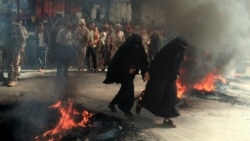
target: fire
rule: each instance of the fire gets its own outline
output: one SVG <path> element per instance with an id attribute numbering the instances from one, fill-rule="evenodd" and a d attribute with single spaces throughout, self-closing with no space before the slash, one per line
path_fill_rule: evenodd
<path id="1" fill-rule="evenodd" d="M 184 93 L 186 92 L 187 88 L 185 85 L 182 85 L 180 79 L 177 79 L 176 83 L 177 89 L 177 97 L 180 98 L 181 98 Z"/>
<path id="2" fill-rule="evenodd" d="M 214 82 L 217 80 L 219 80 L 223 83 L 226 84 L 226 79 L 225 79 L 220 75 L 216 74 L 212 72 L 210 73 L 209 73 L 205 76 L 201 82 L 195 84 L 194 87 L 197 90 L 202 91 L 211 92 L 215 90 Z"/>
<path id="3" fill-rule="evenodd" d="M 67 105 L 64 106 L 62 101 L 59 101 L 53 105 L 48 108 L 54 108 L 59 110 L 61 114 L 61 116 L 58 123 L 54 129 L 47 131 L 43 134 L 43 137 L 46 138 L 51 138 L 47 140 L 50 141 L 54 141 L 60 139 L 62 133 L 75 127 L 84 127 L 89 126 L 89 119 L 94 115 L 85 110 L 81 112 L 81 113 L 73 109 L 73 100 L 71 99 L 69 99 Z M 82 118 L 83 119 L 79 122 L 74 122 L 76 121 L 72 118 L 75 116 L 81 116 Z M 36 139 L 37 137 L 36 141 L 40 141 L 37 136 Z M 55 137 L 56 136 L 58 137 Z M 58 139 L 55 139 L 56 138 Z"/>

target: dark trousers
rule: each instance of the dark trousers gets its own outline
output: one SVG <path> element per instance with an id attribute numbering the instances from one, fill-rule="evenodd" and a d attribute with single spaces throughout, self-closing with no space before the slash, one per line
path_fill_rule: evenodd
<path id="1" fill-rule="evenodd" d="M 18 72 L 18 68 L 20 63 L 20 48 L 10 48 L 6 50 L 6 64 L 8 72 L 8 80 L 11 81 L 16 81 L 17 79 Z"/>
<path id="2" fill-rule="evenodd" d="M 56 50 L 56 64 L 57 70 L 56 75 L 59 76 L 67 76 L 68 74 L 68 69 L 72 60 L 75 55 L 75 50 L 73 46 L 59 46 Z"/>
<path id="3" fill-rule="evenodd" d="M 47 58 L 48 50 L 44 47 L 37 47 L 37 58 L 39 63 L 39 67 L 42 69 L 46 69 L 47 62 Z"/>
<path id="4" fill-rule="evenodd" d="M 96 56 L 96 48 L 92 47 L 93 46 L 88 46 L 86 52 L 86 59 L 87 69 L 91 69 L 90 57 L 91 57 L 93 68 L 94 69 L 98 68 L 97 67 Z"/>

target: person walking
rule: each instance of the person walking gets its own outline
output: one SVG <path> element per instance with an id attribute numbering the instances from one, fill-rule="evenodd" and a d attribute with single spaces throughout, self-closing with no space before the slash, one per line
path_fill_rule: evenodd
<path id="1" fill-rule="evenodd" d="M 184 58 L 184 53 L 187 47 L 187 43 L 184 38 L 177 37 L 170 42 L 161 49 L 155 56 L 149 68 L 150 80 L 147 82 L 145 90 L 142 93 L 137 103 L 136 109 L 136 113 L 139 114 L 142 107 L 146 109 L 152 113 L 156 116 L 162 117 L 164 118 L 163 123 L 172 127 L 177 127 L 170 118 L 176 117 L 180 115 L 176 107 L 177 101 L 178 103 L 177 96 L 176 80 L 179 76 L 179 69 L 180 65 Z"/>
<path id="2" fill-rule="evenodd" d="M 134 115 L 131 112 L 134 102 L 134 84 L 133 82 L 135 77 L 139 72 L 140 69 L 141 73 L 141 74 L 144 81 L 146 81 L 149 79 L 148 66 L 147 56 L 145 52 L 144 48 L 142 44 L 142 39 L 140 35 L 136 34 L 132 34 L 125 42 L 117 51 L 110 63 L 108 67 L 108 71 L 107 71 L 105 80 L 102 82 L 105 84 L 119 83 L 122 85 L 121 86 L 118 92 L 109 104 L 108 107 L 112 110 L 110 111 L 115 112 L 117 111 L 115 106 L 118 105 L 118 108 L 124 112 L 127 117 L 130 117 Z"/>

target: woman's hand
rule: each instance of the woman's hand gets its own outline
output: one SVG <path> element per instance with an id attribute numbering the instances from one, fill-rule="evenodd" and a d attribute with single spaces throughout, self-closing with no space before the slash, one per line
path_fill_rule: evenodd
<path id="1" fill-rule="evenodd" d="M 135 73 L 136 69 L 129 69 L 129 74 L 131 74 Z"/>
<path id="2" fill-rule="evenodd" d="M 146 72 L 144 75 L 143 81 L 145 82 L 149 80 L 150 79 L 150 75 L 149 72 Z"/>

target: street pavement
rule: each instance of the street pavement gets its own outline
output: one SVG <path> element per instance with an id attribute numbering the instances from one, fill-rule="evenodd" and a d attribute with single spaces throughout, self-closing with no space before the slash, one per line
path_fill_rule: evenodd
<path id="1" fill-rule="evenodd" d="M 179 107 L 181 116 L 173 119 L 178 128 L 169 128 L 163 125 L 162 124 L 162 118 L 156 117 L 143 108 L 140 115 L 136 115 L 134 107 L 131 112 L 135 114 L 133 118 L 128 118 L 120 111 L 113 113 L 109 110 L 107 106 L 118 90 L 120 85 L 118 84 L 111 84 L 107 85 L 102 83 L 105 77 L 105 72 L 88 72 L 84 75 L 77 75 L 77 71 L 73 69 L 70 70 L 69 78 L 59 78 L 55 76 L 56 69 L 50 69 L 43 73 L 38 72 L 35 70 L 23 70 L 18 80 L 18 85 L 14 87 L 7 87 L 3 85 L 0 85 L 0 104 L 9 103 L 17 101 L 27 101 L 31 100 L 38 101 L 51 101 L 53 102 L 70 97 L 74 98 L 75 102 L 80 103 L 85 107 L 91 111 L 104 113 L 108 115 L 116 116 L 140 129 L 139 136 L 143 137 L 143 141 L 225 141 L 223 140 L 231 141 L 239 140 L 240 141 L 249 141 L 250 119 L 249 105 L 250 95 L 249 96 L 250 89 L 249 87 L 250 83 L 249 74 L 241 78 L 230 78 L 230 85 L 223 87 L 222 92 L 231 97 L 234 97 L 234 100 L 228 101 L 221 101 L 218 97 L 213 99 L 206 98 L 202 98 L 189 94 L 186 95 Z M 138 96 L 141 91 L 145 88 L 145 84 L 142 80 L 141 76 L 137 75 L 134 82 L 135 84 L 135 96 Z"/>

